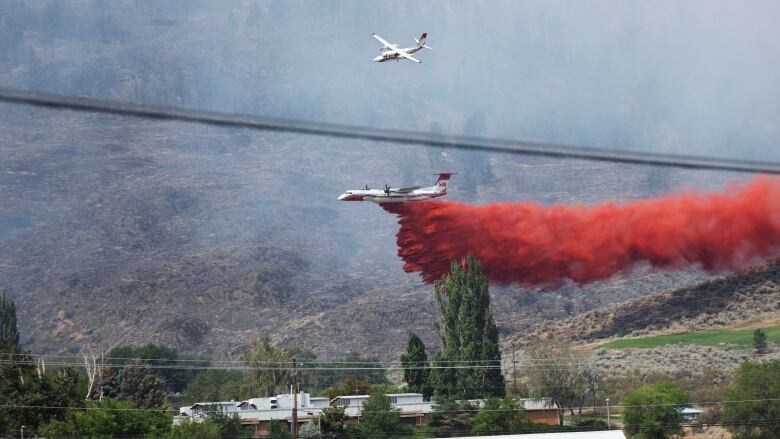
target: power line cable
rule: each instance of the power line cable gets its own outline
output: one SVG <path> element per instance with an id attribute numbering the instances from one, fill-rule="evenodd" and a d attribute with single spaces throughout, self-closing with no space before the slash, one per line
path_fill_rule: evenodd
<path id="1" fill-rule="evenodd" d="M 780 174 L 780 163 L 684 155 L 622 150 L 523 140 L 443 135 L 405 130 L 385 129 L 343 124 L 274 118 L 245 114 L 239 114 L 141 104 L 79 96 L 72 96 L 42 92 L 0 88 L 0 102 L 56 109 L 62 109 L 201 124 L 342 138 L 469 150 L 491 153 L 503 153 L 654 166 L 749 173 Z"/>

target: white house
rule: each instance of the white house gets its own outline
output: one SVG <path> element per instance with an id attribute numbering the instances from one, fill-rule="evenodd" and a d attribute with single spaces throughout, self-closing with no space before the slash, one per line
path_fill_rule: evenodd
<path id="1" fill-rule="evenodd" d="M 218 412 L 230 415 L 235 414 L 240 418 L 242 424 L 255 426 L 257 436 L 261 436 L 267 433 L 267 423 L 272 420 L 290 422 L 292 418 L 293 394 L 283 394 L 272 397 L 260 398 L 253 398 L 242 401 L 216 402 L 200 402 L 180 409 L 179 415 L 174 418 L 174 426 L 186 419 L 191 419 L 195 421 L 201 421 L 207 416 L 208 412 Z M 328 407 L 328 398 L 320 397 L 313 397 L 308 393 L 300 392 L 298 396 L 298 420 L 300 424 L 316 418 L 321 414 L 323 408 Z"/>
<path id="2" fill-rule="evenodd" d="M 174 426 L 186 419 L 197 421 L 205 419 L 208 413 L 216 411 L 230 415 L 235 414 L 240 418 L 242 424 L 255 426 L 255 437 L 267 435 L 269 422 L 275 420 L 292 423 L 293 394 L 283 394 L 272 397 L 252 398 L 242 401 L 212 402 L 201 402 L 185 407 L 181 407 L 179 415 L 174 418 Z M 353 395 L 337 396 L 331 401 L 323 397 L 313 397 L 307 393 L 301 391 L 298 395 L 298 405 L 297 416 L 299 425 L 313 420 L 322 414 L 322 410 L 332 405 L 344 408 L 347 422 L 358 422 L 363 415 L 363 405 L 370 395 Z M 424 395 L 417 393 L 394 393 L 386 395 L 394 408 L 398 409 L 402 422 L 412 425 L 424 425 L 436 402 L 422 400 Z M 525 408 L 526 416 L 535 422 L 557 423 L 557 412 L 547 400 L 520 399 Z M 472 403 L 480 408 L 484 402 L 480 400 L 473 400 Z"/>

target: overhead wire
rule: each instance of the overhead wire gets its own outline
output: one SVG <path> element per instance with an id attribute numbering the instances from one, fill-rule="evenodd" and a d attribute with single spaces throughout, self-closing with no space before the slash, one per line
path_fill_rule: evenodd
<path id="1" fill-rule="evenodd" d="M 642 165 L 747 173 L 780 174 L 780 163 L 768 161 L 757 161 L 613 149 L 526 140 L 444 135 L 407 130 L 377 128 L 336 123 L 308 121 L 266 117 L 256 115 L 218 112 L 186 108 L 142 104 L 80 96 L 73 96 L 35 91 L 0 88 L 0 102 L 55 109 L 62 109 L 133 117 L 194 123 L 225 127 L 233 127 L 350 139 L 357 139 L 432 147 L 450 148 L 493 153 L 501 153 Z"/>
<path id="2" fill-rule="evenodd" d="M 521 369 L 532 367 L 536 370 L 569 370 L 581 368 L 585 366 L 596 367 L 603 365 L 633 365 L 635 361 L 620 355 L 611 357 L 589 358 L 576 358 L 522 359 L 518 361 L 500 360 L 454 360 L 446 362 L 429 362 L 405 365 L 399 362 L 381 364 L 373 361 L 357 361 L 353 362 L 296 360 L 296 369 L 302 371 L 376 371 L 444 369 L 498 369 L 502 370 Z M 292 360 L 247 361 L 243 360 L 178 359 L 146 358 L 132 358 L 104 357 L 99 364 L 106 368 L 121 368 L 137 362 L 137 366 L 151 369 L 194 370 L 289 370 L 292 364 Z M 43 360 L 45 365 L 55 367 L 83 367 L 84 357 L 72 355 L 9 353 L 0 355 L 0 364 L 29 364 L 34 360 Z M 778 355 L 778 349 L 771 349 L 765 352 L 745 351 L 751 353 L 739 354 L 756 358 L 767 358 Z"/>

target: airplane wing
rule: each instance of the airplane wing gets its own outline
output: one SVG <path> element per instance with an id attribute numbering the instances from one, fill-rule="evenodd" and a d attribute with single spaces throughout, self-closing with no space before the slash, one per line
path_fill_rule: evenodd
<path id="1" fill-rule="evenodd" d="M 392 44 L 387 41 L 380 36 L 375 33 L 370 34 L 377 40 L 381 43 L 386 47 L 390 48 L 394 48 L 398 46 L 393 44 Z"/>
<path id="2" fill-rule="evenodd" d="M 421 63 L 421 61 L 401 50 L 395 49 L 394 50 L 398 55 L 400 57 L 408 59 L 417 63 Z"/>
<path id="3" fill-rule="evenodd" d="M 421 188 L 421 186 L 413 186 L 415 187 L 397 188 L 391 189 L 391 192 L 398 193 L 408 193 Z"/>

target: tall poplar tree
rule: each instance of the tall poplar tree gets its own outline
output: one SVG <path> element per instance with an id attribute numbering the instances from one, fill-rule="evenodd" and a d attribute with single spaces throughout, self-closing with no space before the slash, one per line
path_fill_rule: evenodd
<path id="1" fill-rule="evenodd" d="M 406 353 L 401 356 L 401 363 L 404 370 L 404 378 L 410 391 L 423 394 L 423 396 L 427 401 L 432 395 L 432 389 L 429 383 L 429 377 L 428 360 L 423 341 L 415 333 L 410 333 Z"/>
<path id="2" fill-rule="evenodd" d="M 501 372 L 501 356 L 498 344 L 498 329 L 490 309 L 489 286 L 480 262 L 474 256 L 469 256 L 463 265 L 453 261 L 449 272 L 442 280 L 435 283 L 434 295 L 441 317 L 433 323 L 441 340 L 442 348 L 434 357 L 430 381 L 436 395 L 468 399 L 495 396 L 505 396 L 504 378 Z"/>
<path id="3" fill-rule="evenodd" d="M 0 352 L 8 352 L 15 353 L 20 351 L 19 336 L 15 306 L 12 300 L 0 289 Z"/>

